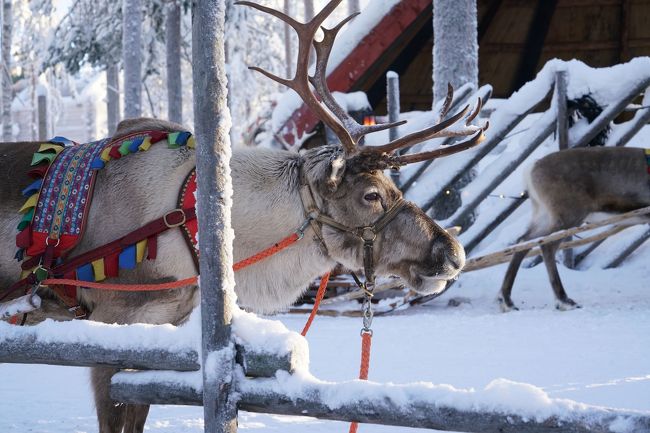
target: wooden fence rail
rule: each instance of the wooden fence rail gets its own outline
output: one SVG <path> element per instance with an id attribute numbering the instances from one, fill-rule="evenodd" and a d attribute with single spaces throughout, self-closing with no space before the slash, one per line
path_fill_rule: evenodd
<path id="1" fill-rule="evenodd" d="M 514 413 L 500 412 L 475 404 L 475 409 L 462 409 L 443 403 L 444 399 L 435 391 L 428 392 L 417 385 L 384 385 L 365 381 L 354 383 L 354 399 L 338 401 L 330 406 L 326 403 L 336 388 L 347 384 L 321 383 L 305 385 L 299 396 L 282 393 L 281 388 L 275 379 L 250 379 L 245 382 L 237 381 L 238 409 L 253 412 L 312 417 L 321 419 L 434 429 L 444 431 L 499 433 L 611 433 L 618 431 L 616 425 L 623 423 L 636 433 L 650 432 L 650 418 L 647 414 L 585 406 L 564 416 L 557 415 L 539 419 Z M 190 385 L 176 382 L 171 378 L 162 380 L 149 376 L 138 378 L 138 372 L 122 372 L 114 377 L 111 388 L 111 398 L 129 403 L 144 404 L 148 403 L 202 405 L 202 393 Z M 408 402 L 404 403 L 404 395 L 409 395 Z M 402 397 L 394 398 L 395 392 Z"/>

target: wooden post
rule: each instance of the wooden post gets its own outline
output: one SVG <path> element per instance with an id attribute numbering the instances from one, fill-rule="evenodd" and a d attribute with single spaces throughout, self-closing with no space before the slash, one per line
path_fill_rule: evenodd
<path id="1" fill-rule="evenodd" d="M 390 123 L 396 122 L 399 120 L 400 112 L 400 99 L 399 80 L 399 76 L 395 71 L 390 71 L 386 73 L 387 91 L 387 104 L 388 118 Z M 400 187 L 400 173 L 396 170 L 391 170 L 391 177 L 397 187 Z M 398 138 L 398 128 L 397 127 L 389 129 L 389 140 L 392 141 Z"/>
<path id="2" fill-rule="evenodd" d="M 555 82 L 554 101 L 556 108 L 557 115 L 556 130 L 556 136 L 559 150 L 564 150 L 569 148 L 568 125 L 567 94 L 567 71 L 563 69 L 558 69 L 555 74 Z M 563 251 L 563 262 L 564 266 L 570 269 L 575 268 L 575 260 L 573 248 L 568 248 Z M 570 243 L 571 236 L 565 240 Z"/>
<path id="3" fill-rule="evenodd" d="M 557 70 L 555 76 L 555 87 L 554 98 L 557 111 L 557 116 L 556 135 L 559 149 L 561 150 L 569 148 L 568 129 L 567 93 L 567 71 L 562 69 L 563 70 Z"/>
<path id="4" fill-rule="evenodd" d="M 194 61 L 193 78 L 198 193 L 197 202 L 200 245 L 200 276 L 202 327 L 203 392 L 205 433 L 234 433 L 237 429 L 237 408 L 231 391 L 235 357 L 231 334 L 232 309 L 234 305 L 234 276 L 232 268 L 232 246 L 233 234 L 231 226 L 232 184 L 229 165 L 231 153 L 229 133 L 230 121 L 227 99 L 227 91 L 224 38 L 225 30 L 225 0 L 196 0 L 193 4 L 192 52 Z"/>
<path id="5" fill-rule="evenodd" d="M 48 135 L 47 120 L 47 96 L 44 94 L 39 94 L 37 97 L 38 123 L 38 140 L 45 141 L 49 139 Z"/>

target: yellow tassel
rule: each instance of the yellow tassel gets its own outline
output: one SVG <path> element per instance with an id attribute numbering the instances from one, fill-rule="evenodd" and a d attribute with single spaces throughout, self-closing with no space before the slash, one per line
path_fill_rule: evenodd
<path id="1" fill-rule="evenodd" d="M 111 150 L 111 147 L 109 146 L 103 150 L 100 156 L 101 160 L 105 162 L 107 162 L 111 160 L 111 156 L 109 154 Z"/>
<path id="2" fill-rule="evenodd" d="M 187 142 L 187 147 L 190 148 L 194 149 L 196 146 L 196 144 L 194 136 L 190 136 Z"/>
<path id="3" fill-rule="evenodd" d="M 106 277 L 104 267 L 104 259 L 102 258 L 92 262 L 92 266 L 94 274 L 95 281 L 98 282 L 103 280 L 107 278 Z"/>
<path id="4" fill-rule="evenodd" d="M 25 213 L 31 208 L 36 207 L 39 194 L 40 193 L 36 193 L 29 197 L 29 198 L 21 208 L 20 208 L 19 212 L 21 213 Z"/>
<path id="5" fill-rule="evenodd" d="M 28 270 L 23 270 L 21 273 L 20 279 L 23 279 L 28 277 L 36 268 L 37 267 L 35 267 Z"/>
<path id="6" fill-rule="evenodd" d="M 41 152 L 49 150 L 54 150 L 55 154 L 57 154 L 57 155 L 62 151 L 64 147 L 60 145 L 49 143 L 45 143 L 40 145 L 38 152 Z"/>
<path id="7" fill-rule="evenodd" d="M 136 261 L 137 263 L 141 263 L 143 261 L 147 244 L 147 239 L 143 239 L 145 240 L 139 241 L 136 245 Z"/>
<path id="8" fill-rule="evenodd" d="M 150 148 L 152 144 L 150 138 L 151 137 L 145 137 L 142 143 L 141 145 L 140 143 L 139 150 L 142 151 L 146 151 Z"/>
<path id="9" fill-rule="evenodd" d="M 645 153 L 646 155 L 650 155 L 650 147 L 649 149 L 645 149 Z"/>

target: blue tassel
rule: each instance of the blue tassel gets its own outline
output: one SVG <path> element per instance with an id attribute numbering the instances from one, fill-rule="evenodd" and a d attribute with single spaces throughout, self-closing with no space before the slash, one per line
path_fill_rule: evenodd
<path id="1" fill-rule="evenodd" d="M 103 160 L 99 157 L 98 157 L 94 159 L 91 164 L 91 169 L 95 170 L 99 170 L 104 168 L 105 166 L 105 164 Z"/>
<path id="2" fill-rule="evenodd" d="M 186 131 L 181 131 L 180 133 L 179 131 L 176 141 L 176 143 L 182 146 L 186 145 L 188 140 L 191 135 L 191 133 Z"/>
<path id="3" fill-rule="evenodd" d="M 31 184 L 22 191 L 22 195 L 26 197 L 29 197 L 34 194 L 40 191 L 41 186 L 43 181 L 43 179 L 38 179 Z"/>
<path id="4" fill-rule="evenodd" d="M 21 249 L 18 249 L 14 257 L 14 259 L 20 262 L 23 261 L 25 252 L 25 249 L 23 248 L 19 248 Z"/>
<path id="5" fill-rule="evenodd" d="M 135 269 L 136 265 L 136 249 L 135 245 L 130 245 L 121 252 L 119 256 L 119 269 Z"/>
<path id="6" fill-rule="evenodd" d="M 49 142 L 63 145 L 64 146 L 70 146 L 75 144 L 74 142 L 64 137 L 59 136 L 55 136 L 55 137 L 49 140 Z"/>
<path id="7" fill-rule="evenodd" d="M 91 264 L 86 264 L 76 269 L 77 279 L 79 280 L 93 282 L 95 281 L 94 276 L 93 269 Z"/>
<path id="8" fill-rule="evenodd" d="M 139 146 L 143 143 L 144 139 L 144 137 L 139 137 L 134 139 L 133 139 L 131 144 L 129 147 L 129 151 L 130 153 L 134 153 L 138 152 L 139 148 Z"/>

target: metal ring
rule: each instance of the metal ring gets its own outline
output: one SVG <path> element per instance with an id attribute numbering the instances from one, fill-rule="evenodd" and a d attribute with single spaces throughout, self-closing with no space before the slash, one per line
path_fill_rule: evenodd
<path id="1" fill-rule="evenodd" d="M 45 241 L 46 246 L 50 246 L 49 240 L 51 239 L 53 239 L 48 236 Z M 60 242 L 60 238 L 56 238 L 56 244 L 53 246 L 56 247 L 58 246 Z"/>
<path id="2" fill-rule="evenodd" d="M 181 209 L 175 209 L 173 210 L 168 212 L 163 216 L 163 220 L 165 224 L 168 228 L 173 228 L 178 227 L 186 223 L 186 217 L 185 212 Z M 182 221 L 178 223 L 174 224 L 170 224 L 168 221 L 168 217 L 174 213 L 176 212 L 181 212 L 182 217 Z"/>

